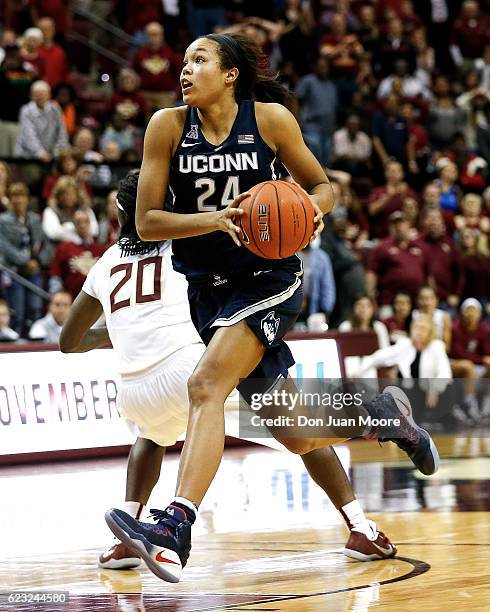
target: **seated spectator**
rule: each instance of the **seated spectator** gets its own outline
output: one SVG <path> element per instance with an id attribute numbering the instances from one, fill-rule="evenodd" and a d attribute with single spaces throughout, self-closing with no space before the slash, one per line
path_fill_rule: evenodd
<path id="1" fill-rule="evenodd" d="M 401 291 L 394 296 L 392 304 L 393 315 L 387 318 L 382 319 L 389 333 L 391 342 L 394 343 L 401 337 L 407 337 L 409 331 L 412 318 L 412 299 L 410 295 Z"/>
<path id="2" fill-rule="evenodd" d="M 107 156 L 103 151 L 107 144 L 114 141 L 118 146 L 120 155 L 135 148 L 135 137 L 134 128 L 119 112 L 115 112 L 110 123 L 106 128 L 103 133 L 100 140 L 100 147 L 106 160 Z"/>
<path id="3" fill-rule="evenodd" d="M 300 104 L 300 122 L 304 138 L 309 147 L 322 165 L 328 165 L 331 152 L 332 136 L 335 125 L 335 120 L 338 104 L 337 90 L 333 82 L 329 77 L 329 67 L 328 60 L 320 56 L 316 61 L 314 71 L 301 78 L 298 83 L 295 92 Z"/>
<path id="4" fill-rule="evenodd" d="M 428 408 L 435 408 L 439 400 L 439 396 L 446 388 L 452 376 L 450 364 L 444 343 L 436 338 L 432 321 L 429 316 L 422 314 L 410 323 L 410 337 L 400 337 L 394 345 L 380 349 L 371 355 L 364 357 L 360 367 L 354 375 L 360 378 L 365 377 L 366 373 L 375 368 L 397 367 L 400 377 L 405 380 L 420 379 L 419 385 L 425 392 L 425 402 Z"/>
<path id="5" fill-rule="evenodd" d="M 45 60 L 39 52 L 40 48 L 43 43 L 43 33 L 39 28 L 31 27 L 25 31 L 22 39 L 22 43 L 20 47 L 20 55 L 24 63 L 31 67 L 37 79 L 44 79 L 46 68 Z"/>
<path id="6" fill-rule="evenodd" d="M 415 62 L 415 51 L 410 41 L 409 37 L 405 35 L 402 21 L 399 18 L 395 17 L 389 20 L 387 27 L 386 35 L 382 37 L 380 45 L 377 54 L 380 60 L 381 66 L 381 72 L 384 77 L 393 72 L 396 62 L 401 59 L 406 61 L 408 64 L 413 66 Z"/>
<path id="7" fill-rule="evenodd" d="M 38 51 L 39 57 L 43 60 L 45 69 L 43 76 L 53 90 L 60 82 L 67 80 L 69 70 L 67 57 L 63 48 L 54 41 L 55 33 L 56 33 L 54 20 L 47 16 L 42 18 L 37 22 L 37 26 L 42 33 L 43 41 Z"/>
<path id="8" fill-rule="evenodd" d="M 80 128 L 75 134 L 73 140 L 73 144 L 77 151 L 78 155 L 82 161 L 100 163 L 103 161 L 103 155 L 95 149 L 96 141 L 96 137 L 93 131 L 88 128 Z"/>
<path id="9" fill-rule="evenodd" d="M 11 318 L 9 305 L 4 299 L 0 298 L 0 342 L 15 342 L 20 338 L 19 334 L 10 327 L 10 318 Z"/>
<path id="10" fill-rule="evenodd" d="M 452 239 L 447 236 L 443 218 L 440 209 L 429 208 L 424 210 L 421 221 L 421 227 L 422 237 L 415 242 L 425 253 L 429 263 L 429 273 L 436 291 L 438 300 L 442 303 L 454 308 L 458 305 L 463 282 L 461 271 L 461 263 L 458 251 Z"/>
<path id="11" fill-rule="evenodd" d="M 76 97 L 75 89 L 68 83 L 61 82 L 55 87 L 53 98 L 59 105 L 62 112 L 65 129 L 69 137 L 72 137 L 77 128 L 77 110 L 75 105 Z"/>
<path id="12" fill-rule="evenodd" d="M 482 313 L 482 307 L 479 301 L 473 298 L 467 298 L 460 307 L 461 318 L 453 322 L 451 347 L 450 354 L 452 371 L 455 378 L 464 378 L 464 402 L 461 408 L 467 415 L 477 420 L 480 414 L 476 397 L 477 385 L 477 378 L 490 378 L 490 362 L 489 345 L 490 331 L 487 325 L 481 321 Z"/>
<path id="13" fill-rule="evenodd" d="M 73 240 L 65 241 L 57 245 L 50 273 L 50 293 L 58 291 L 63 288 L 70 293 L 73 299 L 78 295 L 86 279 L 87 274 L 105 250 L 104 246 L 94 240 L 90 235 L 91 221 L 87 210 L 77 210 L 72 217 L 76 235 Z"/>
<path id="14" fill-rule="evenodd" d="M 459 204 L 461 197 L 461 191 L 457 183 L 458 179 L 458 169 L 455 163 L 446 157 L 440 159 L 437 163 L 437 167 L 439 174 L 439 178 L 434 182 L 441 188 L 440 207 L 444 210 L 448 211 L 453 214 L 457 212 L 459 208 Z"/>
<path id="15" fill-rule="evenodd" d="M 410 241 L 410 227 L 402 212 L 394 212 L 390 218 L 391 232 L 391 237 L 381 242 L 371 251 L 368 261 L 367 270 L 368 294 L 374 298 L 377 291 L 378 297 L 378 303 L 382 306 L 390 306 L 394 296 L 397 292 L 404 291 L 415 297 L 420 289 L 425 283 L 428 276 L 429 262 L 424 251 L 416 241 Z M 384 313 L 387 317 L 392 308 L 384 308 Z"/>
<path id="16" fill-rule="evenodd" d="M 470 193 L 464 196 L 461 202 L 461 206 L 462 214 L 454 216 L 454 222 L 456 230 L 460 232 L 467 228 L 475 229 L 480 235 L 480 248 L 484 251 L 488 251 L 488 236 L 490 233 L 490 218 L 482 215 L 482 197 L 476 194 Z"/>
<path id="17" fill-rule="evenodd" d="M 76 240 L 78 235 L 75 229 L 74 220 L 74 214 L 79 210 L 85 210 L 89 216 L 90 222 L 90 235 L 95 238 L 98 234 L 98 223 L 94 213 L 77 183 L 72 177 L 61 177 L 56 184 L 53 190 L 49 205 L 44 209 L 42 223 L 43 229 L 47 237 L 53 242 L 71 241 Z"/>
<path id="18" fill-rule="evenodd" d="M 41 267 L 47 266 L 51 259 L 52 251 L 43 232 L 40 220 L 36 214 L 27 210 L 29 203 L 29 191 L 26 185 L 22 183 L 13 183 L 9 188 L 10 209 L 0 215 L 0 242 L 2 246 L 5 264 L 15 272 L 36 286 L 41 287 Z M 6 274 L 4 278 L 4 292 L 12 311 L 12 326 L 16 332 L 22 335 L 29 327 L 31 323 L 41 316 L 42 302 L 40 297 L 13 278 Z"/>
<path id="19" fill-rule="evenodd" d="M 68 291 L 57 291 L 51 297 L 47 314 L 42 318 L 34 322 L 30 330 L 29 335 L 30 340 L 54 344 L 58 344 L 59 338 L 63 324 L 68 316 L 72 301 L 72 297 Z"/>
<path id="20" fill-rule="evenodd" d="M 306 321 L 312 314 L 324 313 L 326 322 L 329 318 L 335 304 L 336 294 L 336 290 L 331 261 L 327 253 L 316 245 L 308 245 L 305 249 L 299 252 L 298 255 L 303 263 L 304 275 L 304 298 L 302 314 Z"/>
<path id="21" fill-rule="evenodd" d="M 15 149 L 15 157 L 35 158 L 45 162 L 49 161 L 61 150 L 67 147 L 68 141 L 60 109 L 57 104 L 50 101 L 51 93 L 49 85 L 43 81 L 36 81 L 31 87 L 31 102 L 23 106 L 20 112 L 19 127 L 19 132 Z"/>
<path id="22" fill-rule="evenodd" d="M 321 246 L 329 256 L 333 267 L 337 297 L 335 307 L 330 319 L 330 327 L 335 327 L 350 316 L 355 299 L 360 294 L 365 292 L 365 286 L 364 269 L 358 255 L 352 251 L 346 239 L 347 223 L 347 217 L 345 213 L 334 211 L 330 218 L 330 226 L 321 235 Z"/>
<path id="23" fill-rule="evenodd" d="M 470 297 L 474 297 L 479 300 L 482 304 L 486 304 L 489 300 L 490 294 L 490 260 L 488 248 L 484 248 L 480 240 L 481 236 L 477 230 L 467 227 L 461 230 L 459 237 L 459 245 L 461 260 L 463 283 L 461 295 L 463 299 Z"/>
<path id="24" fill-rule="evenodd" d="M 332 164 L 335 169 L 343 170 L 356 176 L 369 174 L 370 162 L 372 147 L 371 140 L 367 134 L 360 129 L 360 119 L 359 115 L 353 113 L 347 117 L 346 123 L 345 127 L 336 131 L 333 136 Z"/>
<path id="25" fill-rule="evenodd" d="M 77 159 L 77 150 L 72 148 L 68 148 L 60 152 L 54 161 L 52 173 L 46 176 L 43 186 L 42 196 L 44 200 L 49 201 L 53 190 L 60 177 L 66 176 L 74 178 L 84 196 L 86 203 L 90 202 L 92 195 L 91 185 L 86 181 L 87 172 L 86 168 L 81 167 Z"/>
<path id="26" fill-rule="evenodd" d="M 9 166 L 4 162 L 0 160 L 0 213 L 5 211 L 9 206 L 8 188 L 11 182 L 11 172 Z"/>
<path id="27" fill-rule="evenodd" d="M 465 114 L 463 110 L 457 107 L 451 92 L 450 85 L 448 78 L 444 75 L 440 75 L 435 78 L 433 86 L 433 91 L 435 99 L 430 111 L 427 124 L 429 135 L 433 148 L 441 149 L 450 145 L 456 134 L 460 133 L 464 129 L 465 119 Z"/>
<path id="28" fill-rule="evenodd" d="M 119 239 L 120 228 L 118 220 L 118 210 L 116 201 L 117 197 L 117 190 L 111 190 L 107 196 L 106 201 L 106 205 L 104 215 L 100 221 L 99 219 L 99 234 L 98 241 L 103 245 L 107 247 L 115 243 Z"/>
<path id="29" fill-rule="evenodd" d="M 375 188 L 370 194 L 368 202 L 368 210 L 370 217 L 370 234 L 372 238 L 382 239 L 388 236 L 389 217 L 396 211 L 401 211 L 403 202 L 406 197 L 411 197 L 417 200 L 417 194 L 408 185 L 405 181 L 403 167 L 400 162 L 393 160 L 389 160 L 385 167 L 385 175 L 386 183 L 384 186 Z"/>
<path id="30" fill-rule="evenodd" d="M 405 120 L 401 115 L 399 100 L 397 96 L 392 94 L 384 99 L 382 111 L 378 111 L 373 114 L 371 127 L 373 146 L 382 166 L 384 166 L 393 158 L 402 161 L 408 159 L 408 154 L 409 134 L 407 125 Z"/>
<path id="31" fill-rule="evenodd" d="M 410 74 L 408 62 L 404 59 L 398 59 L 395 63 L 393 73 L 383 79 L 380 84 L 377 93 L 377 98 L 385 98 L 393 93 L 393 85 L 395 81 L 399 82 L 401 95 L 406 98 L 411 98 L 422 97 L 430 100 L 432 96 L 425 83 L 420 80 L 417 76 Z"/>
<path id="32" fill-rule="evenodd" d="M 462 6 L 461 13 L 454 23 L 451 36 L 451 46 L 450 50 L 454 62 L 458 67 L 462 67 L 465 61 L 477 59 L 480 55 L 484 45 L 490 42 L 488 27 L 488 19 L 486 15 L 481 15 L 479 5 L 476 0 L 466 0 Z"/>
<path id="33" fill-rule="evenodd" d="M 436 293 L 432 287 L 426 286 L 419 291 L 417 298 L 417 302 L 418 308 L 413 310 L 412 315 L 412 319 L 416 319 L 422 314 L 427 315 L 433 321 L 435 337 L 443 341 L 448 350 L 450 346 L 451 334 L 451 320 L 448 313 L 438 307 L 438 301 Z"/>
<path id="34" fill-rule="evenodd" d="M 411 240 L 416 240 L 420 235 L 418 230 L 419 216 L 419 202 L 414 198 L 409 196 L 404 198 L 401 211 L 404 215 L 410 226 L 410 232 L 409 236 Z"/>
<path id="35" fill-rule="evenodd" d="M 341 332 L 356 331 L 375 331 L 379 348 L 385 348 L 389 346 L 390 342 L 387 328 L 382 322 L 376 319 L 376 306 L 374 301 L 368 295 L 359 295 L 354 303 L 353 310 L 350 319 L 342 322 L 338 329 Z M 363 357 L 352 356 L 345 358 L 346 375 L 351 378 L 362 367 Z M 363 378 L 377 378 L 377 372 L 375 368 L 364 370 Z"/>
<path id="36" fill-rule="evenodd" d="M 173 50 L 165 43 L 163 26 L 156 22 L 152 22 L 146 25 L 145 31 L 147 36 L 147 45 L 139 50 L 134 58 L 133 67 L 141 80 L 141 93 L 146 100 L 150 113 L 162 108 L 175 106 L 177 88 L 179 81 L 180 68 Z"/>
<path id="37" fill-rule="evenodd" d="M 139 93 L 140 79 L 137 73 L 133 70 L 129 68 L 123 68 L 120 72 L 117 79 L 117 88 L 112 97 L 110 105 L 111 115 L 118 113 L 121 118 L 134 126 L 144 128 L 146 121 L 146 117 L 148 113 L 148 105 L 145 98 Z"/>

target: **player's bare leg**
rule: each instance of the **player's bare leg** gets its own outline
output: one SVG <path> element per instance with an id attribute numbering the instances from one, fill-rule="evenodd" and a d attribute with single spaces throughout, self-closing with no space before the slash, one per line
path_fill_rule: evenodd
<path id="1" fill-rule="evenodd" d="M 397 549 L 382 532 L 378 531 L 374 522 L 366 518 L 362 509 L 354 494 L 350 481 L 337 455 L 332 447 L 325 447 L 302 455 L 301 457 L 310 476 L 325 492 L 344 519 L 350 531 L 350 536 L 343 551 L 345 555 L 358 560 L 367 561 L 391 558 L 396 554 Z"/>
<path id="2" fill-rule="evenodd" d="M 244 320 L 230 327 L 218 329 L 188 382 L 189 398 L 189 418 L 186 438 L 181 458 L 176 496 L 192 501 L 195 505 L 199 506 L 215 475 L 222 458 L 224 446 L 224 401 L 241 380 L 253 371 L 262 359 L 265 349 Z"/>
<path id="3" fill-rule="evenodd" d="M 162 462 L 165 452 L 165 448 L 148 439 L 138 438 L 132 447 L 128 458 L 126 488 L 126 502 L 134 501 L 146 505 L 150 495 L 160 476 Z"/>

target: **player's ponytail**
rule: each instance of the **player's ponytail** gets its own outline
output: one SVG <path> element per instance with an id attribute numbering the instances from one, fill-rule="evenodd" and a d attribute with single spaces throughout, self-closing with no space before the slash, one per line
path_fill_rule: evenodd
<path id="1" fill-rule="evenodd" d="M 237 101 L 248 99 L 254 99 L 260 102 L 274 102 L 286 105 L 292 93 L 274 77 L 270 74 L 263 56 L 258 46 L 250 39 L 242 35 L 234 34 L 210 34 L 202 37 L 214 41 L 218 46 L 221 59 L 221 65 L 223 69 L 238 68 L 239 73 L 235 87 L 235 97 Z"/>

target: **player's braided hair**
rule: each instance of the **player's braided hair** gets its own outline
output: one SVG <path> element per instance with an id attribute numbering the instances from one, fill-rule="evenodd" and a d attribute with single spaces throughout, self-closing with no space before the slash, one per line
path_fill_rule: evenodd
<path id="1" fill-rule="evenodd" d="M 274 102 L 283 104 L 287 106 L 292 93 L 269 72 L 265 59 L 258 45 L 246 36 L 235 34 L 209 34 L 202 37 L 213 41 L 218 44 L 221 61 L 221 67 L 225 69 L 238 68 L 239 72 L 235 88 L 235 97 L 237 101 L 248 99 L 254 99 L 260 102 Z"/>
<path id="2" fill-rule="evenodd" d="M 127 216 L 124 224 L 121 228 L 120 237 L 118 241 L 123 256 L 139 254 L 145 254 L 153 251 L 159 247 L 162 242 L 146 242 L 140 239 L 136 229 L 135 221 L 136 201 L 139 175 L 141 170 L 136 169 L 130 171 L 126 177 L 120 181 L 117 196 L 117 202 Z"/>

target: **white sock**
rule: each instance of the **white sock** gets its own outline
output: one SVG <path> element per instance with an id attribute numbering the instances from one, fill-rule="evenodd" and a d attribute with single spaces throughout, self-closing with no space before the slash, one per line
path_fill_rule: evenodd
<path id="1" fill-rule="evenodd" d="M 198 511 L 198 507 L 191 501 L 185 498 L 181 497 L 175 497 L 173 501 L 178 503 L 188 508 L 194 512 L 197 517 Z"/>
<path id="2" fill-rule="evenodd" d="M 133 501 L 125 501 L 121 508 L 123 510 L 133 517 L 139 520 L 143 519 L 143 513 L 145 510 L 145 505 L 139 502 Z"/>
<path id="3" fill-rule="evenodd" d="M 341 507 L 341 513 L 347 521 L 350 529 L 364 533 L 368 536 L 372 537 L 373 531 L 357 499 L 356 499 Z"/>

